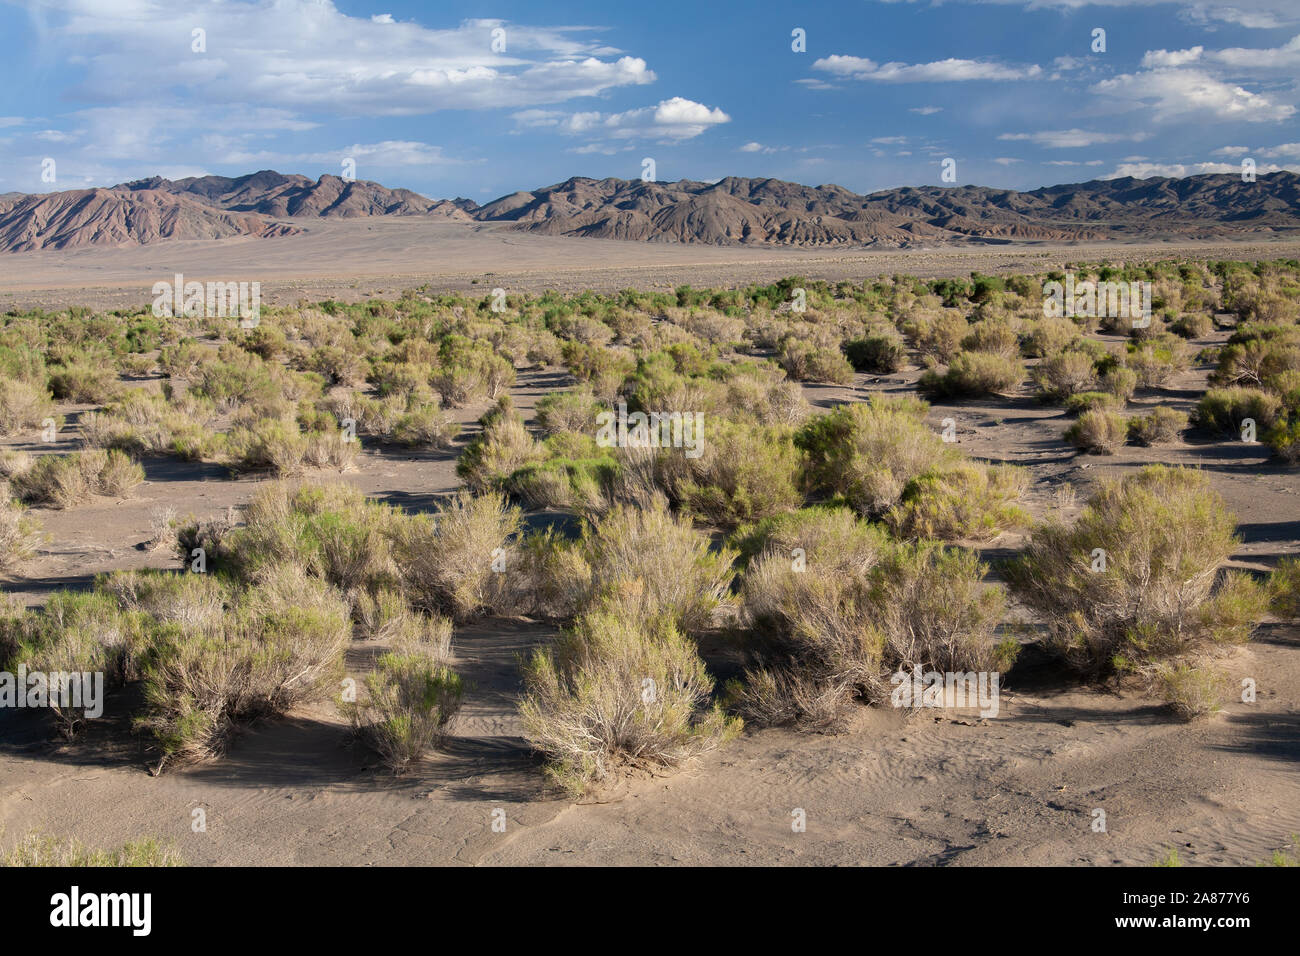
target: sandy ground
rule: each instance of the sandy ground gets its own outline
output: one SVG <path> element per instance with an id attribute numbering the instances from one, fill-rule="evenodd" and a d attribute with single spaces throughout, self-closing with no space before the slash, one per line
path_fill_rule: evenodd
<path id="1" fill-rule="evenodd" d="M 903 713 L 861 710 L 846 733 L 831 736 L 784 730 L 753 731 L 670 778 L 635 778 L 595 800 L 577 804 L 545 788 L 538 762 L 523 744 L 514 710 L 519 655 L 553 635 L 553 629 L 526 620 L 492 619 L 455 631 L 457 665 L 473 687 L 448 747 L 396 781 L 363 749 L 350 744 L 344 723 L 329 705 L 249 729 L 221 760 L 152 777 L 147 754 L 120 717 L 131 701 L 110 696 L 107 715 L 71 747 L 52 742 L 45 714 L 0 711 L 0 848 L 34 827 L 105 846 L 147 834 L 174 841 L 193 864 L 1046 864 L 1145 865 L 1170 845 L 1191 864 L 1248 864 L 1265 859 L 1300 830 L 1300 628 L 1269 622 L 1226 663 L 1230 674 L 1258 681 L 1257 703 L 1231 703 L 1215 719 L 1188 726 L 1145 699 L 1066 683 L 1031 653 L 1007 680 L 998 717 L 982 721 L 975 712 Z M 1034 477 L 1027 505 L 1037 517 L 1049 513 L 1061 484 L 1072 483 L 1082 500 L 1097 475 L 1123 474 L 1153 460 L 1201 466 L 1238 516 L 1242 541 L 1232 563 L 1261 572 L 1300 548 L 1300 473 L 1270 464 L 1266 447 L 1198 439 L 1157 449 L 1126 447 L 1111 457 L 1079 456 L 1061 439 L 1065 415 L 1035 402 L 1026 390 L 1001 400 L 935 404 L 931 419 L 956 418 L 961 449 L 975 456 L 1024 465 Z M 51 536 L 45 550 L 4 590 L 29 605 L 40 603 L 51 588 L 87 586 L 95 574 L 121 567 L 176 567 L 169 553 L 138 548 L 150 535 L 150 515 L 163 506 L 205 517 L 246 501 L 260 482 L 229 479 L 221 468 L 154 459 L 146 463 L 147 481 L 131 499 L 35 513 Z M 454 488 L 457 449 L 420 455 L 367 448 L 356 471 L 341 476 L 369 493 L 412 509 L 426 509 Z M 809 386 L 808 399 L 821 407 L 909 387 L 920 373 L 914 368 L 888 377 L 859 376 L 850 387 Z M 1138 401 L 1189 409 L 1207 382 L 1203 366 Z M 562 370 L 524 372 L 512 395 L 527 418 L 539 397 L 568 384 Z M 706 642 L 703 649 L 713 673 L 724 676 L 737 665 L 731 648 Z M 983 549 L 990 560 L 1008 556 L 1021 540 L 1008 535 Z M 363 671 L 370 651 L 358 644 L 349 655 L 350 671 Z M 456 410 L 457 419 L 471 424 L 485 406 Z M 65 440 L 75 438 L 75 407 L 68 407 Z M 202 809 L 207 830 L 193 832 L 193 811 Z M 798 809 L 807 817 L 805 833 L 790 826 Z M 1105 811 L 1105 833 L 1093 830 L 1096 810 Z"/>
<path id="2" fill-rule="evenodd" d="M 373 296 L 396 296 L 406 289 L 428 285 L 435 291 L 487 291 L 499 287 L 510 293 L 560 291 L 671 290 L 683 284 L 711 287 L 766 283 L 789 275 L 855 281 L 896 272 L 931 277 L 1052 269 L 1067 262 L 1109 260 L 1117 263 L 1158 259 L 1286 258 L 1300 256 L 1300 240 L 1261 240 L 1257 242 L 1169 242 L 963 245 L 909 250 L 839 250 L 727 247 L 543 236 L 516 231 L 499 224 L 441 222 L 395 216 L 389 219 L 295 220 L 304 232 L 282 238 L 170 242 L 146 246 L 18 253 L 0 256 L 0 309 L 84 305 L 100 309 L 133 308 L 152 304 L 152 284 L 183 274 L 188 281 L 260 281 L 263 304 L 278 305 L 324 300 L 355 301 Z"/>

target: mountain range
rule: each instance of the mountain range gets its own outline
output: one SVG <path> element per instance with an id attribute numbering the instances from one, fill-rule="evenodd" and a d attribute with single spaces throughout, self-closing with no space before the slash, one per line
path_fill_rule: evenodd
<path id="1" fill-rule="evenodd" d="M 776 246 L 903 248 L 944 244 L 1121 239 L 1217 239 L 1295 234 L 1300 228 L 1300 176 L 1282 170 L 1245 183 L 1237 174 L 1210 174 L 1179 178 L 1119 178 L 1021 191 L 974 186 L 902 187 L 861 196 L 834 184 L 812 187 L 774 179 L 730 177 L 711 183 L 684 180 L 673 183 L 578 177 L 530 192 L 515 192 L 481 206 L 469 199 L 431 200 L 408 190 L 327 175 L 318 178 L 262 171 L 238 177 L 206 176 L 171 181 L 157 176 L 116 186 L 40 194 L 0 194 L 0 250 L 9 252 L 246 236 L 264 238 L 296 234 L 320 219 L 397 216 L 449 221 L 501 223 L 510 228 L 551 235 L 662 242 Z"/>

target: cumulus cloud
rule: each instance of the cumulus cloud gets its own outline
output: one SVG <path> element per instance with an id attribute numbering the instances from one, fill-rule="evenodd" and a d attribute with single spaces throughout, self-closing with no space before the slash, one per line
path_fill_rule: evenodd
<path id="1" fill-rule="evenodd" d="M 1252 122 L 1274 122 L 1287 119 L 1296 112 L 1294 106 L 1276 101 L 1264 94 L 1252 92 L 1239 85 L 1218 79 L 1199 69 L 1161 68 L 1132 74 L 1124 74 L 1095 83 L 1091 89 L 1133 109 L 1150 106 L 1155 120 L 1165 120 L 1193 115 L 1203 118 Z"/>
<path id="2" fill-rule="evenodd" d="M 1178 67 L 1199 60 L 1205 48 L 1199 45 L 1189 49 L 1174 51 L 1158 50 L 1145 52 L 1140 65 L 1145 68 L 1168 67 Z"/>
<path id="3" fill-rule="evenodd" d="M 730 122 L 731 118 L 724 111 L 681 97 L 672 97 L 655 105 L 616 113 L 589 111 L 571 113 L 551 110 L 528 110 L 513 114 L 512 118 L 522 127 L 545 128 L 572 135 L 587 135 L 594 139 L 622 139 L 645 138 L 671 142 L 694 138 L 714 126 Z"/>

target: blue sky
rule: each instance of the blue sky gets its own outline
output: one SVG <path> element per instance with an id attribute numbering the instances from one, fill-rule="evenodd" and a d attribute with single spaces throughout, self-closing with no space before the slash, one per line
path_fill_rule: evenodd
<path id="1" fill-rule="evenodd" d="M 1237 170 L 1247 156 L 1263 171 L 1300 166 L 1300 1 L 1283 0 L 1166 3 L 994 0 L 811 2 L 405 2 L 390 0 L 0 0 L 0 192 L 84 188 L 149 176 L 234 175 L 265 168 L 319 176 L 354 160 L 357 176 L 439 197 L 486 199 L 579 176 L 637 178 L 650 157 L 659 180 L 768 176 L 816 185 L 833 182 L 858 192 L 939 183 L 942 159 L 956 159 L 957 183 L 1023 188 L 1123 175 L 1149 176 Z M 794 29 L 806 31 L 806 52 L 792 51 Z M 55 182 L 41 181 L 46 159 L 54 160 Z M 1105 52 L 1092 51 L 1097 28 L 1105 30 Z"/>

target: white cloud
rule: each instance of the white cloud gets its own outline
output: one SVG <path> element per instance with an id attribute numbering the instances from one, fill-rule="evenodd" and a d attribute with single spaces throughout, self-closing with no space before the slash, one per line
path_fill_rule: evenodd
<path id="1" fill-rule="evenodd" d="M 846 55 L 832 55 L 815 61 L 812 68 L 843 78 L 889 82 L 952 82 L 982 80 L 1022 80 L 1039 76 L 1042 72 L 1039 66 L 1015 67 L 991 62 L 953 58 L 921 64 L 908 64 L 897 62 L 879 64 L 871 59 Z"/>
<path id="2" fill-rule="evenodd" d="M 1144 68 L 1173 67 L 1182 66 L 1198 60 L 1204 51 L 1204 47 L 1199 45 L 1189 49 L 1173 51 L 1159 50 L 1145 52 L 1140 65 Z"/>
<path id="3" fill-rule="evenodd" d="M 1260 155 L 1269 158 L 1287 158 L 1287 157 L 1300 159 L 1300 143 L 1288 143 L 1279 145 L 1275 147 L 1260 150 Z"/>
<path id="4" fill-rule="evenodd" d="M 1210 155 L 1217 156 L 1236 156 L 1243 155 L 1249 152 L 1249 148 L 1244 146 L 1224 146 L 1211 151 Z"/>
<path id="5" fill-rule="evenodd" d="M 1008 166 L 1023 162 L 1024 160 L 1017 158 L 1003 157 L 993 158 L 993 162 L 999 165 Z"/>
<path id="6" fill-rule="evenodd" d="M 918 107 L 910 108 L 909 111 L 920 115 L 927 116 L 942 112 L 943 107 L 929 106 L 924 106 L 922 107 Z"/>
<path id="7" fill-rule="evenodd" d="M 512 114 L 512 118 L 522 127 L 549 128 L 569 135 L 587 135 L 595 139 L 653 138 L 663 142 L 674 142 L 694 138 L 714 126 L 730 122 L 730 117 L 719 108 L 712 108 L 682 97 L 673 97 L 653 106 L 609 114 L 593 111 L 571 113 L 549 110 L 527 110 Z"/>
<path id="8" fill-rule="evenodd" d="M 1115 171 L 1102 178 L 1111 179 L 1131 176 L 1140 179 L 1156 177 L 1167 177 L 1182 178 L 1187 176 L 1205 174 L 1241 174 L 1241 168 L 1239 164 L 1208 162 L 1187 164 L 1127 163 L 1121 163 Z M 1296 170 L 1298 167 L 1287 167 L 1265 164 L 1257 166 L 1257 173 L 1262 174 L 1288 169 Z"/>
<path id="9" fill-rule="evenodd" d="M 999 141 L 1026 141 L 1050 148 L 1078 148 L 1117 142 L 1139 142 L 1147 139 L 1149 134 L 1144 132 L 1128 133 L 1105 133 L 1076 129 L 1063 130 L 1048 130 L 1031 133 L 1005 133 L 998 136 Z"/>
<path id="10" fill-rule="evenodd" d="M 1133 109 L 1151 105 L 1155 120 L 1165 120 L 1192 115 L 1200 118 L 1254 122 L 1273 122 L 1286 119 L 1296 113 L 1295 106 L 1273 101 L 1270 97 L 1215 78 L 1203 70 L 1163 68 L 1134 74 L 1124 74 L 1095 83 L 1091 90 L 1111 97 Z"/>
<path id="11" fill-rule="evenodd" d="M 506 53 L 492 52 L 492 30 L 504 21 L 468 20 L 451 29 L 434 29 L 384 16 L 351 17 L 326 0 L 141 0 L 128 4 L 98 0 L 58 0 L 42 4 L 42 49 L 53 58 L 79 62 L 85 69 L 78 93 L 98 101 L 156 103 L 160 91 L 182 88 L 195 103 L 236 105 L 248 102 L 300 111 L 319 110 L 351 116 L 420 115 L 446 109 L 518 108 L 601 94 L 615 88 L 652 82 L 656 78 L 643 59 L 630 56 L 602 59 L 602 48 L 581 35 L 585 27 L 548 28 L 506 23 Z M 206 30 L 206 53 L 191 52 L 189 39 L 195 26 Z"/>

